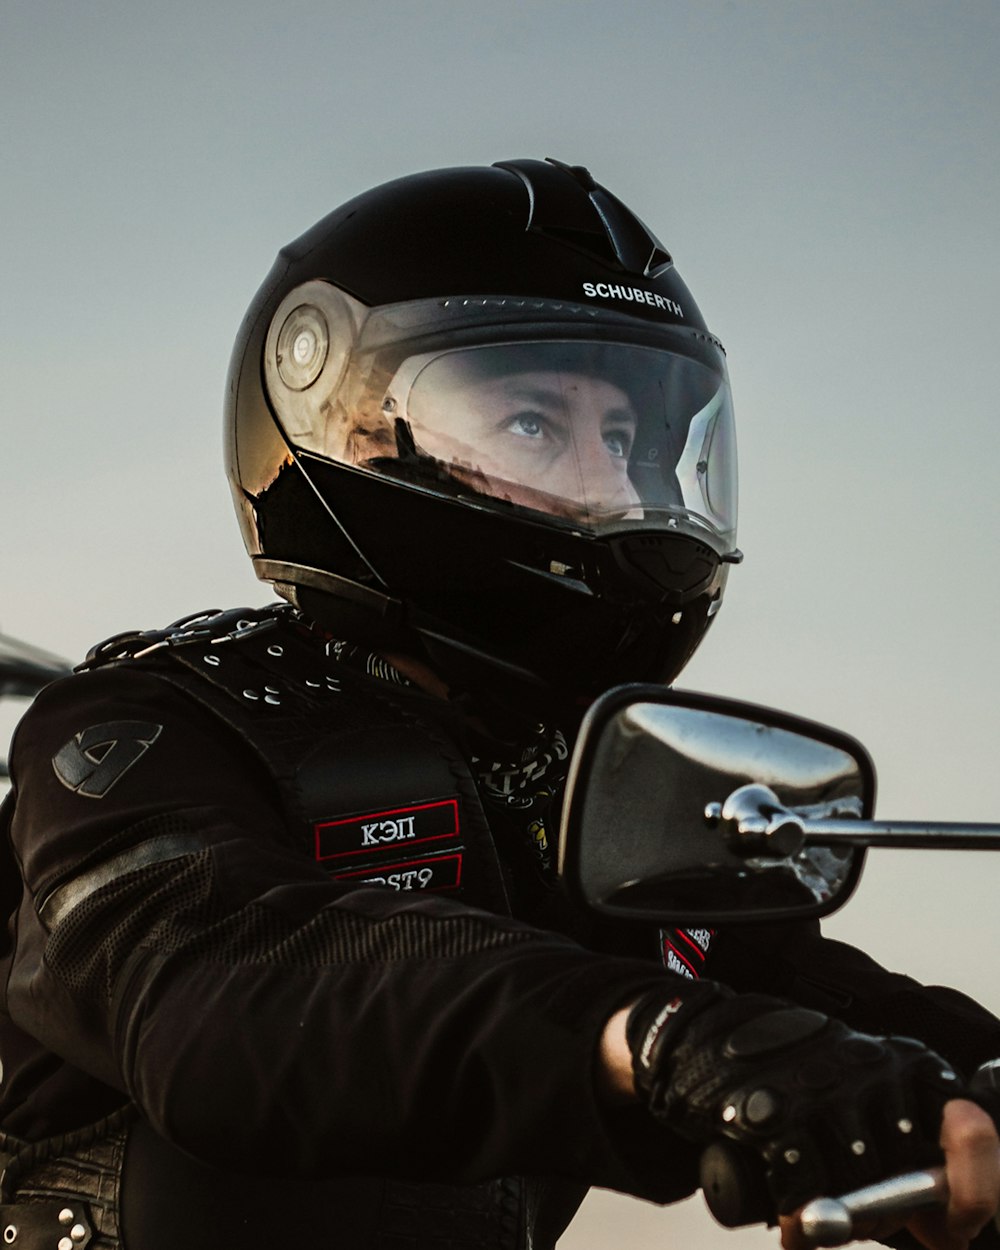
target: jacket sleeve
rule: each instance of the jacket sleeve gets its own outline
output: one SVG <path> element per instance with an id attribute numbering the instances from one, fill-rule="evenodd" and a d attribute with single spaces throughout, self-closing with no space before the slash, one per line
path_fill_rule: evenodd
<path id="1" fill-rule="evenodd" d="M 771 993 L 834 1016 L 862 1032 L 914 1037 L 949 1060 L 967 1078 L 984 1061 L 1000 1057 L 1000 1021 L 982 1006 L 957 990 L 938 986 L 926 986 L 907 976 L 886 970 L 867 954 L 845 943 L 822 936 L 818 922 L 735 928 L 717 934 L 706 970 L 708 976 L 725 982 L 738 991 Z"/>
<path id="2" fill-rule="evenodd" d="M 671 975 L 644 963 L 592 953 L 560 937 L 434 896 L 373 889 L 345 890 L 289 844 L 272 784 L 240 742 L 179 693 L 145 672 L 111 669 L 72 677 L 43 691 L 18 730 L 11 757 L 15 804 L 9 835 L 26 887 L 19 907 L 7 991 L 7 1008 L 16 1026 L 73 1066 L 127 1095 L 159 1134 L 206 1162 L 236 1170 L 269 1169 L 316 1177 L 357 1171 L 464 1182 L 512 1172 L 559 1174 L 666 1202 L 696 1185 L 691 1151 L 633 1109 L 607 1113 L 596 1096 L 593 1066 L 599 1032 L 611 1012 Z"/>

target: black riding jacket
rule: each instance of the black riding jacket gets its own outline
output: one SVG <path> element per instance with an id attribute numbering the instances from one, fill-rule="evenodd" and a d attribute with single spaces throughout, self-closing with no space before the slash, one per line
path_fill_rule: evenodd
<path id="1" fill-rule="evenodd" d="M 484 801 L 461 722 L 438 700 L 353 671 L 285 608 L 220 614 L 172 632 L 105 647 L 100 664 L 41 692 L 15 736 L 2 893 L 7 913 L 5 1000 L 0 1022 L 0 1124 L 13 1146 L 80 1129 L 127 1105 L 138 1111 L 107 1171 L 125 1176 L 115 1217 L 126 1250 L 292 1244 L 498 1246 L 551 1245 L 588 1185 L 598 1184 L 664 1202 L 689 1194 L 698 1182 L 693 1148 L 653 1125 L 638 1107 L 607 1111 L 596 1094 L 593 1068 L 598 1038 L 609 1015 L 669 976 L 646 933 L 601 933 L 575 914 L 541 870 L 533 883 L 502 816 Z M 766 990 L 830 1012 L 865 1030 L 916 1035 L 966 1071 L 1000 1053 L 1000 1022 L 954 991 L 925 989 L 803 925 L 716 936 L 706 974 L 740 989 Z"/>

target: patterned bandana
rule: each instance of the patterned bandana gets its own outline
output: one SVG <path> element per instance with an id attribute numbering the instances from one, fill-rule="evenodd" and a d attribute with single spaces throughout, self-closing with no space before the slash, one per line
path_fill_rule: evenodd
<path id="1" fill-rule="evenodd" d="M 473 756 L 471 763 L 482 796 L 492 810 L 503 814 L 503 823 L 520 831 L 520 838 L 530 850 L 543 874 L 549 876 L 553 870 L 552 844 L 547 825 L 554 800 L 560 799 L 567 772 L 569 750 L 564 736 L 558 729 L 551 734 L 540 724 L 536 730 L 535 740 L 523 748 L 516 759 L 489 760 Z"/>

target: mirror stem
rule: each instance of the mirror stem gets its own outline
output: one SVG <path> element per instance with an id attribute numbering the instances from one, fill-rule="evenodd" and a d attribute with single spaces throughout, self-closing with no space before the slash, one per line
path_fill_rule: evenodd
<path id="1" fill-rule="evenodd" d="M 704 815 L 707 826 L 719 829 L 729 851 L 744 858 L 764 857 L 783 858 L 796 855 L 807 845 L 836 846 L 1000 850 L 1000 824 L 965 824 L 950 822 L 870 821 L 851 818 L 807 819 L 783 806 L 771 788 L 761 784 L 747 784 L 733 791 L 723 803 L 708 803 Z"/>

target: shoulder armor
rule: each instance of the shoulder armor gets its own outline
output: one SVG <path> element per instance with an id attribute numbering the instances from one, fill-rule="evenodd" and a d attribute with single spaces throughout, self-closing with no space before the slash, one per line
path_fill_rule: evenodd
<path id="1" fill-rule="evenodd" d="M 311 630 L 288 603 L 263 607 L 208 611 L 185 617 L 162 629 L 119 634 L 96 646 L 78 670 L 139 665 L 173 684 L 180 685 L 199 702 L 214 708 L 229 724 L 247 726 L 262 716 L 269 722 L 281 722 L 286 733 L 290 717 L 300 724 L 303 716 L 323 719 L 331 714 L 329 695 L 340 693 L 351 677 L 331 652 L 338 645 Z"/>
<path id="2" fill-rule="evenodd" d="M 239 641 L 274 628 L 295 616 L 295 610 L 288 603 L 274 603 L 261 608 L 210 609 L 185 616 L 158 630 L 128 631 L 115 635 L 92 647 L 83 663 L 77 666 L 75 671 L 84 671 L 115 663 L 137 660 L 162 649 L 200 642 L 214 646 L 232 641 Z"/>

